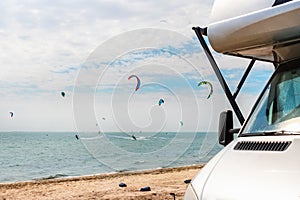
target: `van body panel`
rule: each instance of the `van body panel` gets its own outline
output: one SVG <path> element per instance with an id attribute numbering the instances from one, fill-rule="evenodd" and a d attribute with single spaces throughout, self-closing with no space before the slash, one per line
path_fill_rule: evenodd
<path id="1" fill-rule="evenodd" d="M 253 0 L 249 1 L 239 0 L 215 0 L 214 3 L 210 17 L 210 24 L 229 19 L 234 17 L 239 16 L 245 15 L 253 12 L 267 8 L 271 8 L 274 3 L 274 0 L 263 0 L 265 1 L 259 0 Z"/>
<path id="2" fill-rule="evenodd" d="M 222 153 L 217 160 L 212 160 L 208 167 L 212 171 L 208 172 L 203 169 L 203 176 L 199 176 L 201 173 L 191 182 L 197 188 L 197 194 L 201 194 L 201 199 L 279 199 L 299 199 L 300 193 L 300 159 L 299 155 L 300 149 L 300 136 L 264 136 L 262 137 L 242 137 L 237 139 L 222 150 L 227 153 Z M 290 141 L 291 143 L 289 147 L 284 151 L 259 151 L 235 150 L 234 148 L 237 143 L 242 141 L 263 142 L 271 142 Z M 196 186 L 202 183 L 201 191 L 199 187 Z"/>
<path id="3" fill-rule="evenodd" d="M 300 1 L 290 1 L 290 2 L 277 6 L 264 9 L 244 15 L 227 19 L 213 23 L 208 26 L 208 36 L 210 43 L 215 50 L 220 53 L 245 56 L 259 58 L 265 60 L 279 62 L 295 58 L 298 54 L 292 53 L 296 50 L 300 50 L 300 5 Z M 290 46 L 293 45 L 293 50 L 288 51 L 290 47 L 287 50 L 286 46 Z"/>

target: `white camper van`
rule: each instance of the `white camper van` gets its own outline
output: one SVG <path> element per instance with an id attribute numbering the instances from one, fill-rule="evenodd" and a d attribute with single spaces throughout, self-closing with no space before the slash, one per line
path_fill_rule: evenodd
<path id="1" fill-rule="evenodd" d="M 233 112 L 230 110 L 221 112 L 219 122 L 219 143 L 225 146 L 218 154 L 207 163 L 193 179 L 189 185 L 185 194 L 184 200 L 208 199 L 236 200 L 247 199 L 251 200 L 264 199 L 300 200 L 300 0 L 253 0 L 249 1 L 239 0 L 216 0 L 212 11 L 211 22 L 206 28 L 193 28 L 219 80 L 232 107 Z M 248 117 L 245 119 L 238 106 L 235 99 L 247 76 L 256 60 L 273 63 L 275 69 L 273 74 L 255 103 Z M 241 57 L 251 60 L 235 92 L 231 93 L 203 37 L 208 37 L 211 47 L 219 53 Z M 236 115 L 242 128 L 233 129 L 233 113 Z M 233 137 L 236 132 L 237 136 Z"/>

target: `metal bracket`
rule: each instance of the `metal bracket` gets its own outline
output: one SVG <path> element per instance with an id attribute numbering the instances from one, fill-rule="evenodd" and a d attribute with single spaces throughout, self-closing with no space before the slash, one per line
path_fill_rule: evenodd
<path id="1" fill-rule="evenodd" d="M 236 90 L 233 95 L 233 97 L 235 100 L 237 96 L 248 75 L 252 68 L 255 63 L 256 60 L 254 59 L 252 59 L 243 75 L 236 89 Z"/>
<path id="2" fill-rule="evenodd" d="M 207 57 L 219 81 L 225 93 L 225 94 L 231 105 L 241 125 L 243 124 L 245 120 L 241 111 L 235 100 L 236 97 L 242 86 L 252 67 L 254 63 L 254 61 L 252 60 L 240 82 L 238 86 L 236 91 L 233 96 L 222 74 L 219 69 L 218 65 L 214 59 L 212 54 L 205 41 L 203 37 L 203 35 L 207 35 L 207 30 L 205 27 L 204 29 L 199 27 L 192 27 L 195 32 L 201 45 L 202 46 Z"/>

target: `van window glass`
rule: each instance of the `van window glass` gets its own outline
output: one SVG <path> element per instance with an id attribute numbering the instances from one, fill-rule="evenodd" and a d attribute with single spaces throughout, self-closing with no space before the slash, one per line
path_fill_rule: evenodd
<path id="1" fill-rule="evenodd" d="M 281 66 L 269 84 L 266 88 L 262 96 L 253 113 L 252 113 L 243 130 L 242 133 L 259 133 L 267 131 L 282 131 L 280 130 L 289 131 L 294 131 L 295 128 L 299 133 L 300 129 L 300 66 L 296 65 L 290 66 L 291 65 Z"/>

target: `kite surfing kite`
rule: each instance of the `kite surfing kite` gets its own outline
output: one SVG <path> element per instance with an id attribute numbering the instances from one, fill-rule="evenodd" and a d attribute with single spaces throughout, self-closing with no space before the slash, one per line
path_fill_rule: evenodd
<path id="1" fill-rule="evenodd" d="M 64 97 L 65 97 L 65 92 L 61 92 L 61 96 Z"/>
<path id="2" fill-rule="evenodd" d="M 11 118 L 12 116 L 13 118 L 14 113 L 13 112 L 9 112 Z"/>
<path id="3" fill-rule="evenodd" d="M 134 77 L 136 78 L 137 82 L 137 84 L 135 90 L 136 92 L 139 88 L 141 83 L 139 78 L 135 75 L 131 75 L 128 77 L 128 81 L 129 80 Z"/>
<path id="4" fill-rule="evenodd" d="M 213 92 L 213 86 L 210 82 L 206 81 L 202 81 L 200 82 L 199 82 L 198 86 L 205 85 L 209 85 L 210 87 L 210 92 L 208 96 L 207 97 L 208 100 L 211 96 Z"/>
<path id="5" fill-rule="evenodd" d="M 162 99 L 160 99 L 158 103 L 158 104 L 160 107 L 163 102 L 164 104 L 164 100 Z"/>

